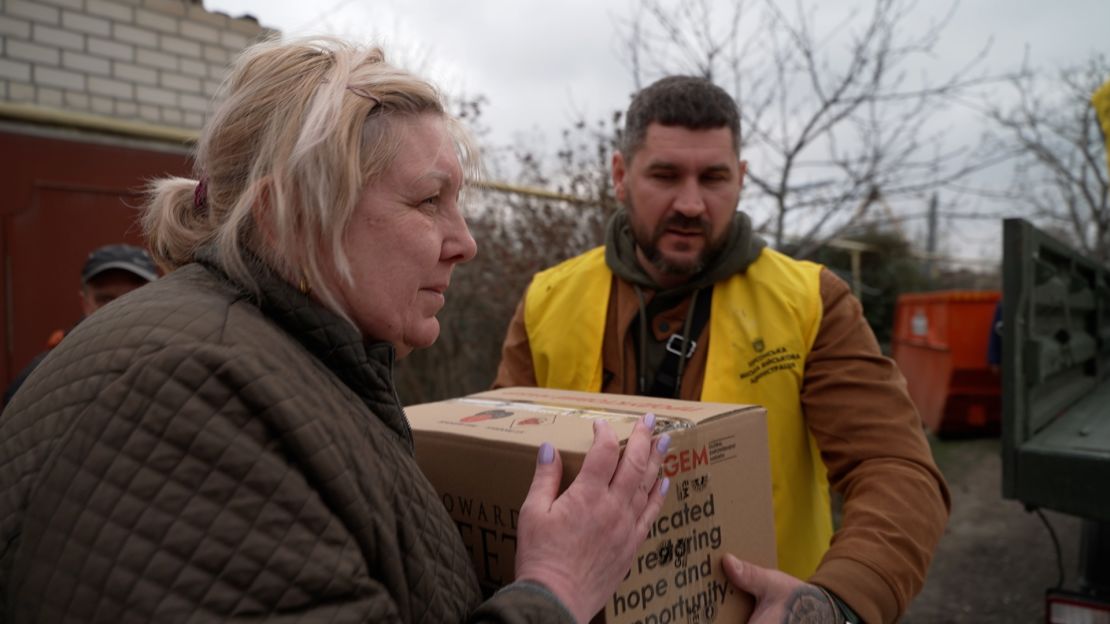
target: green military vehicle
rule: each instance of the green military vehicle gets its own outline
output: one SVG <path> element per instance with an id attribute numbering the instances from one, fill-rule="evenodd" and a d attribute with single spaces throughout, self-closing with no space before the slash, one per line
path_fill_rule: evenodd
<path id="1" fill-rule="evenodd" d="M 1003 467 L 1004 495 L 1034 505 L 1082 517 L 1110 522 L 1110 269 L 1086 258 L 1021 219 L 1009 219 L 1004 222 L 1003 313 Z"/>
<path id="2" fill-rule="evenodd" d="M 1047 593 L 1047 622 L 1110 622 L 1110 268 L 1093 261 L 1020 219 L 1004 221 L 1002 360 L 1003 394 L 1002 437 L 1003 495 L 1033 508 L 1049 509 L 1083 518 L 1078 587 L 1055 588 Z"/>
<path id="3" fill-rule="evenodd" d="M 1023 502 L 1031 509 L 1041 508 L 1082 517 L 1079 587 L 1048 592 L 1048 622 L 1110 622 L 1110 271 L 1020 219 L 1008 219 L 1003 225 L 1002 312 L 1002 495 Z M 1101 616 L 1088 620 L 1081 614 Z"/>
<path id="4" fill-rule="evenodd" d="M 1076 587 L 1056 587 L 1046 593 L 1046 620 L 1049 624 L 1110 623 L 1110 268 L 1063 244 L 1021 219 L 1007 219 L 1003 228 L 1002 456 L 1004 497 L 1022 501 L 1029 509 L 1051 509 L 1083 519 L 1079 557 L 1079 577 Z M 1110 80 L 1093 93 L 1092 103 L 1107 149 L 1107 164 L 1110 171 Z"/>

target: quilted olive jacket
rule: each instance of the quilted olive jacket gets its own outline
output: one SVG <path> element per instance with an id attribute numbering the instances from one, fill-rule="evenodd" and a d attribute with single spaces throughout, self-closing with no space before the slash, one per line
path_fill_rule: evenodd
<path id="1" fill-rule="evenodd" d="M 61 621 L 144 622 L 214 621 L 349 622 L 563 622 L 571 619 L 560 603 L 539 586 L 513 584 L 482 605 L 475 576 L 456 530 L 413 458 L 411 433 L 391 383 L 393 349 L 387 344 L 364 344 L 349 325 L 262 269 L 255 268 L 264 294 L 259 300 L 247 295 L 214 267 L 194 263 L 111 304 L 79 325 L 32 375 L 0 418 L 0 622 Z"/>

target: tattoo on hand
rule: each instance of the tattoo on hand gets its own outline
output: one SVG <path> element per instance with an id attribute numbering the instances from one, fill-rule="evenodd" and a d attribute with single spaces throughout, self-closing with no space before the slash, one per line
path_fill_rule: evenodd
<path id="1" fill-rule="evenodd" d="M 838 620 L 837 613 L 823 593 L 813 585 L 803 585 L 794 591 L 787 600 L 783 621 L 783 624 L 837 624 Z"/>

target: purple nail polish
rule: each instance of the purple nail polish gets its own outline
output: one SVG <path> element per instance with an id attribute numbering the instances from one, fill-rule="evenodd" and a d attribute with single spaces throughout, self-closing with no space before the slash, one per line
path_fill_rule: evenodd
<path id="1" fill-rule="evenodd" d="M 553 462 L 554 456 L 554 447 L 549 443 L 545 442 L 540 445 L 538 462 L 543 465 L 550 464 Z"/>
<path id="2" fill-rule="evenodd" d="M 644 423 L 649 429 L 653 429 L 655 422 L 656 418 L 655 414 L 651 413 L 646 413 L 643 419 Z"/>
<path id="3" fill-rule="evenodd" d="M 669 478 L 664 477 L 661 482 L 659 488 L 661 496 L 665 496 L 668 491 L 670 486 L 670 482 Z"/>
<path id="4" fill-rule="evenodd" d="M 657 443 L 657 449 L 660 454 L 665 454 L 670 445 L 671 439 L 668 434 L 663 434 L 665 435 L 660 436 Z"/>

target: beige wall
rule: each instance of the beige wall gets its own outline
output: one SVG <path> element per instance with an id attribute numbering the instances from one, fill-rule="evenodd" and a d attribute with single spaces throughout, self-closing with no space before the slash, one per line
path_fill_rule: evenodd
<path id="1" fill-rule="evenodd" d="M 199 128 L 231 58 L 251 42 L 274 33 L 250 18 L 236 18 L 206 11 L 199 0 L 0 0 L 0 100 L 191 129 Z"/>

